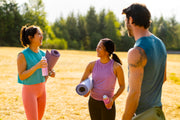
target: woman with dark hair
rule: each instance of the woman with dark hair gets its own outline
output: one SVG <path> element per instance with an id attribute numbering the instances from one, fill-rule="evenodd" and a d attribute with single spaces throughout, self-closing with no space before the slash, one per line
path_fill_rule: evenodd
<path id="1" fill-rule="evenodd" d="M 114 44 L 112 40 L 108 38 L 105 38 L 100 40 L 98 44 L 96 49 L 97 53 L 97 55 L 100 59 L 97 60 L 89 63 L 87 66 L 85 71 L 82 77 L 81 82 L 88 78 L 92 72 L 93 86 L 93 87 L 91 91 L 84 96 L 87 97 L 90 92 L 89 105 L 89 111 L 91 119 L 92 120 L 115 120 L 116 113 L 115 102 L 117 98 L 123 91 L 125 87 L 124 77 L 124 73 L 122 67 L 122 62 L 114 52 L 115 48 Z M 106 95 L 109 97 L 110 101 L 109 103 L 105 105 L 103 101 L 103 96 Z M 119 88 L 115 94 L 114 93 L 116 78 L 118 79 L 119 87 Z M 109 57 L 112 56 L 112 59 Z M 107 109 L 107 108 L 111 108 L 112 109 Z"/>
<path id="2" fill-rule="evenodd" d="M 42 76 L 42 73 L 41 68 L 43 68 L 47 67 L 47 62 L 41 58 L 45 56 L 45 53 L 41 50 L 39 48 L 42 44 L 43 35 L 42 30 L 38 27 L 33 25 L 28 27 L 24 25 L 21 29 L 20 34 L 20 40 L 23 46 L 28 47 L 18 54 L 17 62 L 18 74 L 18 83 L 23 84 L 22 91 L 22 97 L 27 120 L 41 120 L 43 116 L 45 109 L 46 101 L 46 97 L 45 82 L 48 77 L 49 76 Z M 48 71 L 52 74 L 50 74 L 51 77 L 55 77 L 55 72 L 53 71 Z"/>

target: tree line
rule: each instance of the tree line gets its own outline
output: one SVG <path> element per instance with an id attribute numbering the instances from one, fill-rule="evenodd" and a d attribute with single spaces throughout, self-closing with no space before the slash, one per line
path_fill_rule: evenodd
<path id="1" fill-rule="evenodd" d="M 65 49 L 88 50 L 95 50 L 96 46 L 100 39 L 105 38 L 110 38 L 115 42 L 117 51 L 126 51 L 133 47 L 134 42 L 133 38 L 128 37 L 127 29 L 126 29 L 124 21 L 119 21 L 113 12 L 113 11 L 109 10 L 107 11 L 104 9 L 98 13 L 97 13 L 95 9 L 92 5 L 85 15 L 78 14 L 76 15 L 72 12 L 65 18 L 61 17 L 57 18 L 55 22 L 51 24 L 49 24 L 46 18 L 46 14 L 44 5 L 43 0 L 29 0 L 29 2 L 24 4 L 20 6 L 14 1 L 2 0 L 0 3 L 0 46 L 21 46 L 19 38 L 20 31 L 21 27 L 27 24 L 32 25 L 38 25 L 43 30 L 44 36 L 43 44 L 43 48 Z M 151 24 L 150 31 L 158 37 L 164 42 L 168 50 L 180 50 L 180 23 L 176 21 L 175 16 L 170 17 L 172 18 L 165 19 L 162 15 L 161 17 L 153 19 Z"/>

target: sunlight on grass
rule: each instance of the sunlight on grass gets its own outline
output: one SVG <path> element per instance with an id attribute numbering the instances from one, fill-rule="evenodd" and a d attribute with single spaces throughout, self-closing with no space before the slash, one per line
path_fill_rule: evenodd
<path id="1" fill-rule="evenodd" d="M 175 82 L 176 84 L 180 85 L 180 78 L 175 75 L 177 74 L 173 73 L 170 73 L 169 77 L 170 79 L 171 80 Z"/>
<path id="2" fill-rule="evenodd" d="M 60 58 L 55 67 L 56 74 L 56 78 L 49 78 L 46 85 L 47 97 L 46 111 L 44 115 L 43 120 L 90 120 L 88 109 L 88 98 L 78 95 L 75 90 L 76 85 L 79 84 L 80 80 L 87 65 L 90 62 L 98 59 L 95 51 L 87 51 L 65 50 L 59 50 L 60 54 L 61 54 Z M 1 72 L 0 77 L 0 87 L 1 85 L 0 94 L 0 120 L 26 120 L 23 106 L 21 93 L 22 85 L 17 83 L 17 68 L 16 64 L 17 54 L 24 49 L 22 48 L 4 47 L 0 47 L 0 68 Z M 162 97 L 163 109 L 165 113 L 167 120 L 178 120 L 180 117 L 180 104 L 179 106 L 180 100 L 180 89 L 179 84 L 180 72 L 180 55 L 168 55 L 167 70 L 167 81 L 163 86 L 163 93 Z M 122 94 L 116 101 L 116 120 L 120 120 L 125 106 L 125 102 L 127 93 L 127 88 L 125 90 Z M 127 52 L 116 52 L 118 56 L 119 56 L 123 63 L 123 68 L 125 76 L 126 84 L 127 85 L 127 72 L 128 74 L 127 65 Z M 115 89 L 117 91 L 117 84 Z"/>

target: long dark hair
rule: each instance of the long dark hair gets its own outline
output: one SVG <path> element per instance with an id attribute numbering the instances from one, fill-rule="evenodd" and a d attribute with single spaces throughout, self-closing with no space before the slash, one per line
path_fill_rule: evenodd
<path id="1" fill-rule="evenodd" d="M 115 51 L 115 47 L 114 43 L 111 39 L 107 38 L 103 38 L 105 39 L 101 39 L 102 42 L 106 50 L 109 54 L 110 57 L 112 54 L 112 59 L 117 62 L 121 64 L 122 66 L 122 62 L 119 58 L 115 53 L 112 53 Z"/>
<path id="2" fill-rule="evenodd" d="M 33 38 L 35 34 L 36 34 L 38 29 L 42 32 L 42 31 L 39 27 L 34 25 L 28 26 L 26 26 L 26 25 L 22 27 L 20 33 L 20 40 L 22 45 L 26 47 L 30 44 L 30 40 L 29 40 L 28 36 L 31 36 Z"/>

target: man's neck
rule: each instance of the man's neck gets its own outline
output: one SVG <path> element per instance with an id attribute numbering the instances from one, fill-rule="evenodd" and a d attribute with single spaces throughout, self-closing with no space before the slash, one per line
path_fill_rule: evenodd
<path id="1" fill-rule="evenodd" d="M 133 32 L 135 41 L 136 41 L 140 38 L 142 37 L 151 36 L 152 35 L 151 31 L 150 33 L 148 29 L 144 29 L 143 27 L 136 27 Z"/>

